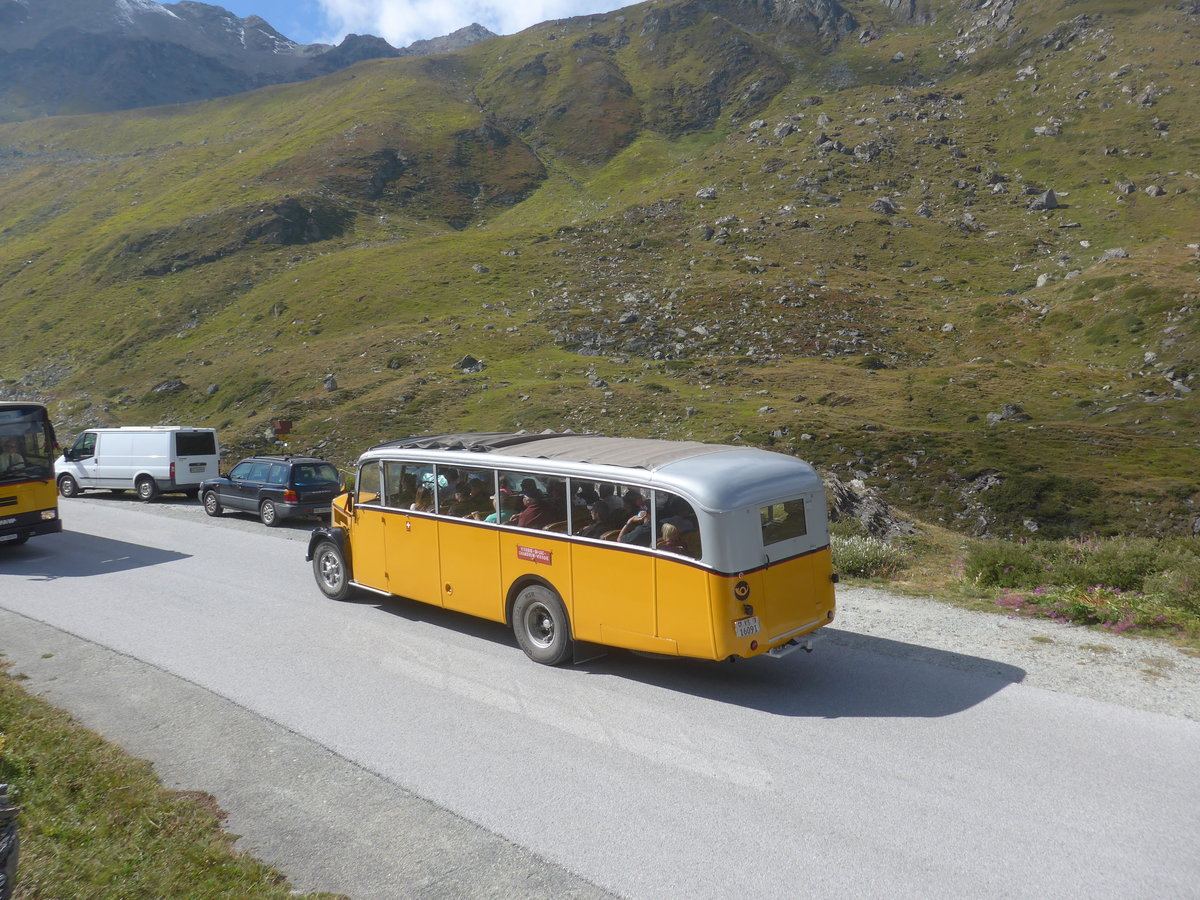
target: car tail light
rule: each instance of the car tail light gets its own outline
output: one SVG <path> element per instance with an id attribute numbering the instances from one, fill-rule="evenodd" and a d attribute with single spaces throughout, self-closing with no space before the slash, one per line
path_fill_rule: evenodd
<path id="1" fill-rule="evenodd" d="M 298 496 L 296 491 L 291 489 L 285 489 L 283 498 L 285 502 L 293 503 L 298 502 Z"/>
<path id="2" fill-rule="evenodd" d="M 176 469 L 176 464 L 172 461 L 169 467 L 169 478 L 173 483 L 175 479 Z"/>

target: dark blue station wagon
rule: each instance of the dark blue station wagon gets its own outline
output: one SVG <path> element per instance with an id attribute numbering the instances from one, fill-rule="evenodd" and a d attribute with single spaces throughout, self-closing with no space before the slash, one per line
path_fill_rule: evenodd
<path id="1" fill-rule="evenodd" d="M 330 516 L 332 499 L 343 490 L 336 468 L 326 460 L 304 456 L 256 456 L 241 461 L 227 474 L 201 483 L 200 494 L 206 513 L 211 516 L 220 516 L 225 510 L 256 513 L 262 523 L 272 527 L 289 517 Z"/>

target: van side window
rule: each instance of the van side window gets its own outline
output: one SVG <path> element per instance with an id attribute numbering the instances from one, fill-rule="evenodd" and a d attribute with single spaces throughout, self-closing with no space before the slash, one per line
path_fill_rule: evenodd
<path id="1" fill-rule="evenodd" d="M 361 504 L 374 504 L 379 502 L 380 496 L 380 467 L 378 462 L 373 461 L 365 463 L 360 469 L 356 481 L 356 503 Z"/>
<path id="2" fill-rule="evenodd" d="M 84 459 L 94 456 L 97 436 L 94 432 L 86 432 L 78 437 L 72 449 L 76 459 Z"/>
<path id="3" fill-rule="evenodd" d="M 199 432 L 174 432 L 177 456 L 212 456 L 217 454 L 215 436 L 214 432 L 207 431 Z"/>

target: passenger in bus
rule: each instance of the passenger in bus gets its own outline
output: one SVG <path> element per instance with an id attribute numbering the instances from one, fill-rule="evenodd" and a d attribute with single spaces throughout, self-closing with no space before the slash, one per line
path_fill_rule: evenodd
<path id="1" fill-rule="evenodd" d="M 522 501 L 521 496 L 502 489 L 499 499 L 499 511 L 491 513 L 483 517 L 483 521 L 490 523 L 506 523 L 522 510 Z M 471 518 L 480 518 L 482 514 L 477 513 Z M 493 501 L 497 498 L 493 497 Z"/>
<path id="2" fill-rule="evenodd" d="M 607 506 L 598 498 L 587 507 L 590 515 L 590 521 L 575 533 L 579 536 L 599 539 L 612 528 L 609 518 L 609 510 Z"/>
<path id="3" fill-rule="evenodd" d="M 622 527 L 618 537 L 618 542 L 650 547 L 652 534 L 650 524 L 649 509 L 645 506 L 640 494 L 631 488 L 623 497 L 627 511 L 634 511 Z"/>
<path id="4" fill-rule="evenodd" d="M 470 491 L 470 499 L 473 510 L 485 514 L 496 510 L 494 499 L 489 497 L 490 485 L 480 477 L 474 475 L 469 478 L 468 483 Z"/>
<path id="5" fill-rule="evenodd" d="M 412 511 L 432 512 L 434 509 L 434 498 L 432 490 L 428 487 L 423 485 L 417 489 L 416 498 L 410 507 Z"/>
<path id="6" fill-rule="evenodd" d="M 8 438 L 3 441 L 3 450 L 0 454 L 0 471 L 10 470 L 24 467 L 27 463 L 24 457 L 20 452 L 19 442 L 14 438 Z"/>
<path id="7" fill-rule="evenodd" d="M 691 555 L 689 549 L 682 539 L 678 528 L 670 522 L 663 522 L 661 529 L 662 538 L 656 544 L 657 549 L 684 555 Z"/>
<path id="8" fill-rule="evenodd" d="M 560 520 L 556 515 L 554 508 L 550 505 L 540 491 L 522 492 L 524 509 L 513 519 L 513 523 L 521 527 L 541 529 Z"/>
<path id="9" fill-rule="evenodd" d="M 447 515 L 458 517 L 466 517 L 477 510 L 476 505 L 472 499 L 470 486 L 465 483 L 460 483 L 455 487 L 454 498 L 445 511 Z"/>
<path id="10" fill-rule="evenodd" d="M 620 514 L 624 509 L 622 500 L 617 493 L 613 484 L 609 483 L 600 483 L 597 487 L 597 492 L 602 502 L 606 504 L 614 517 Z"/>
<path id="11" fill-rule="evenodd" d="M 697 530 L 693 511 L 688 503 L 679 497 L 668 495 L 665 501 L 661 504 L 659 521 L 672 524 L 676 527 L 681 537 Z"/>

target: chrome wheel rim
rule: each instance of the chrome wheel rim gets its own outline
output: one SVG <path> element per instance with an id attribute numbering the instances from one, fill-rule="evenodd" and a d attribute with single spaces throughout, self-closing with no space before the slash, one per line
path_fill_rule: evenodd
<path id="1" fill-rule="evenodd" d="M 535 601 L 526 608 L 524 615 L 524 625 L 525 631 L 531 642 L 540 648 L 548 648 L 553 644 L 556 630 L 553 617 L 548 607 L 540 601 Z"/>
<path id="2" fill-rule="evenodd" d="M 323 583 L 331 591 L 336 591 L 342 586 L 342 569 L 340 560 L 337 554 L 328 550 L 321 553 L 319 559 L 319 573 Z"/>

